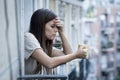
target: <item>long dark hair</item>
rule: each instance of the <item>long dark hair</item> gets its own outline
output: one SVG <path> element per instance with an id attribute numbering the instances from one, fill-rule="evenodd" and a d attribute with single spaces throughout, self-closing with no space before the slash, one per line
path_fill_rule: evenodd
<path id="1" fill-rule="evenodd" d="M 38 9 L 38 10 L 34 12 L 31 18 L 30 27 L 30 28 L 29 32 L 33 34 L 37 39 L 39 41 L 40 45 L 46 53 L 50 56 L 51 56 L 52 51 L 52 47 L 53 41 L 51 40 L 47 40 L 45 36 L 45 24 L 50 21 L 56 18 L 58 16 L 51 11 L 52 10 L 44 9 Z"/>

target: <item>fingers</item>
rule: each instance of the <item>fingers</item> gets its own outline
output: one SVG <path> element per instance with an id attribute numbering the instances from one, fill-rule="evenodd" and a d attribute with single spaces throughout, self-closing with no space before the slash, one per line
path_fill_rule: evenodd
<path id="1" fill-rule="evenodd" d="M 62 22 L 58 17 L 56 18 L 55 18 L 54 22 L 57 27 L 59 27 L 63 26 Z"/>
<path id="2" fill-rule="evenodd" d="M 89 50 L 88 46 L 84 45 L 80 45 L 82 44 L 78 45 L 78 49 L 80 50 L 83 55 L 83 58 L 88 58 L 88 48 Z"/>
<path id="3" fill-rule="evenodd" d="M 88 50 L 88 46 L 79 44 L 78 46 L 78 50 L 79 48 L 84 50 Z"/>
<path id="4" fill-rule="evenodd" d="M 54 23 L 57 28 L 58 28 L 58 32 L 63 32 L 63 25 L 60 19 L 58 17 L 54 19 Z"/>
<path id="5" fill-rule="evenodd" d="M 61 23 L 61 20 L 59 18 L 55 18 L 55 21 L 54 19 L 55 24 L 60 23 Z"/>

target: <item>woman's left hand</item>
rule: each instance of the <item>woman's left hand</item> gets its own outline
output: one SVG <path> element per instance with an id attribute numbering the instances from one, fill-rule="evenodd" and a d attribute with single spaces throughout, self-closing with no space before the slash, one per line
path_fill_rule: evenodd
<path id="1" fill-rule="evenodd" d="M 58 18 L 56 18 L 54 22 L 57 28 L 58 28 L 58 32 L 63 32 L 63 25 L 60 19 Z"/>

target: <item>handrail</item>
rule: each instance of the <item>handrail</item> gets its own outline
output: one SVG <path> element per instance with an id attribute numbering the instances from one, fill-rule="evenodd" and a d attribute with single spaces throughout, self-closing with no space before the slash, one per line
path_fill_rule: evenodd
<path id="1" fill-rule="evenodd" d="M 41 75 L 35 74 L 37 75 L 33 74 L 35 75 L 28 75 L 20 76 L 16 79 L 18 80 L 31 79 L 55 79 L 66 80 L 67 79 L 67 75 Z"/>

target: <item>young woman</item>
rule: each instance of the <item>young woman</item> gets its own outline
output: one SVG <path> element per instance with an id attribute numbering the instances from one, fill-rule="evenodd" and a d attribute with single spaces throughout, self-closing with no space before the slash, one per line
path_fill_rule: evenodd
<path id="1" fill-rule="evenodd" d="M 55 13 L 54 14 L 51 10 L 45 9 L 38 9 L 38 10 L 34 12 L 31 18 L 30 27 L 30 28 L 29 32 L 26 32 L 24 36 L 25 46 L 25 74 L 29 74 L 42 73 L 51 74 L 51 69 L 59 65 L 70 61 L 77 58 L 84 58 L 86 57 L 87 49 L 85 46 L 81 46 L 76 52 L 73 52 L 69 43 L 64 34 L 63 29 L 63 25 L 60 20 Z M 57 32 L 58 32 L 60 36 L 62 41 L 63 51 L 60 50 L 56 48 L 53 48 L 53 41 L 55 37 Z"/>

